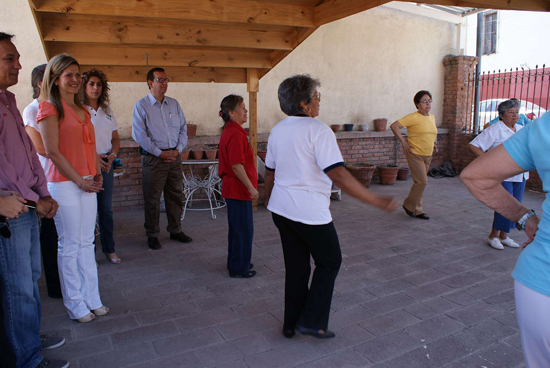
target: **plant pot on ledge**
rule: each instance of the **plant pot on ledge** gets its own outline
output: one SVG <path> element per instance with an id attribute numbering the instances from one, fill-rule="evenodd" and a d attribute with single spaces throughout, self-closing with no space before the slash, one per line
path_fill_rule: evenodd
<path id="1" fill-rule="evenodd" d="M 380 184 L 387 185 L 391 185 L 395 184 L 397 177 L 399 169 L 397 165 L 393 164 L 386 164 L 378 166 L 378 171 L 380 180 Z"/>
<path id="2" fill-rule="evenodd" d="M 338 124 L 333 124 L 330 126 L 333 132 L 336 133 L 339 131 L 341 126 Z"/>
<path id="3" fill-rule="evenodd" d="M 375 166 L 367 163 L 355 163 L 353 164 L 347 164 L 346 167 L 355 178 L 364 185 L 369 188 L 375 168 Z"/>
<path id="4" fill-rule="evenodd" d="M 197 125 L 195 124 L 187 124 L 187 134 L 189 139 L 194 138 L 195 138 L 197 130 Z"/>
<path id="5" fill-rule="evenodd" d="M 353 131 L 354 125 L 355 124 L 344 124 L 344 130 L 347 131 Z"/>
<path id="6" fill-rule="evenodd" d="M 387 121 L 387 119 L 385 118 L 377 118 L 379 119 L 374 119 L 374 121 L 375 131 L 382 132 L 386 131 Z"/>

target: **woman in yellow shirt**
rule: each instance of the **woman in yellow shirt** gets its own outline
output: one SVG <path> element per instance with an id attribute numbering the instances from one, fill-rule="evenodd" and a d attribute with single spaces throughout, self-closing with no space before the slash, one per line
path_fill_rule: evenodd
<path id="1" fill-rule="evenodd" d="M 427 176 L 434 149 L 437 153 L 436 141 L 437 137 L 437 129 L 434 115 L 430 114 L 432 100 L 432 96 L 430 92 L 425 90 L 421 90 L 414 96 L 413 100 L 415 105 L 418 110 L 392 123 L 390 127 L 397 140 L 401 142 L 405 153 L 410 171 L 414 182 L 408 196 L 403 203 L 403 207 L 406 213 L 410 216 L 425 220 L 429 220 L 429 216 L 424 213 L 421 205 L 423 192 L 427 184 Z M 400 130 L 405 127 L 407 130 L 408 139 L 404 138 Z"/>

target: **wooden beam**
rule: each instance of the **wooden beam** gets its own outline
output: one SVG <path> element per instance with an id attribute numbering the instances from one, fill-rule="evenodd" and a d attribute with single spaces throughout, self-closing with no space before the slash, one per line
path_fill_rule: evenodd
<path id="1" fill-rule="evenodd" d="M 242 68 L 216 68 L 194 67 L 170 67 L 165 68 L 167 76 L 171 82 L 196 83 L 247 83 L 246 69 Z M 95 65 L 80 65 L 81 72 L 95 68 L 99 69 L 106 73 L 110 82 L 139 82 L 146 83 L 146 79 L 147 69 L 145 65 L 141 66 L 117 66 Z"/>
<path id="2" fill-rule="evenodd" d="M 275 3 L 247 0 L 188 0 L 184 1 L 178 0 L 147 1 L 135 0 L 82 0 L 78 1 L 70 0 L 43 0 L 37 10 L 43 12 L 100 15 L 112 15 L 125 17 L 129 16 L 149 18 L 167 18 L 184 20 L 219 21 L 252 24 L 271 24 L 308 27 L 314 26 L 314 16 L 312 7 L 303 5 Z"/>
<path id="3" fill-rule="evenodd" d="M 547 0 L 425 0 L 420 3 L 464 7 L 468 7 L 492 9 L 513 10 L 547 11 L 550 11 L 550 2 Z M 405 0 L 397 0 L 400 1 L 407 1 Z"/>
<path id="4" fill-rule="evenodd" d="M 384 4 L 390 2 L 390 0 L 328 0 L 315 7 L 315 25 L 318 26 L 341 19 L 346 17 Z"/>
<path id="5" fill-rule="evenodd" d="M 254 161 L 255 167 L 257 168 L 257 100 L 257 94 L 259 90 L 259 82 L 258 69 L 247 69 L 247 90 L 249 94 L 248 114 L 249 118 L 249 131 L 250 143 L 253 149 Z M 256 210 L 257 206 L 257 200 L 253 200 L 253 206 Z"/>
<path id="6" fill-rule="evenodd" d="M 43 38 L 42 27 L 42 15 L 36 12 L 36 7 L 40 5 L 40 0 L 29 0 L 29 4 L 34 21 L 39 34 L 40 40 L 42 44 L 45 55 L 47 60 L 51 59 L 47 49 Z"/>
<path id="7" fill-rule="evenodd" d="M 270 50 L 231 49 L 227 48 L 208 48 L 149 45 L 145 46 L 135 45 L 118 45 L 91 43 L 55 42 L 47 41 L 46 45 L 51 55 L 56 55 L 62 53 L 67 53 L 73 56 L 82 64 L 97 65 L 133 65 L 145 63 L 147 53 L 150 65 L 171 66 L 223 67 L 246 68 L 271 68 Z"/>
<path id="8" fill-rule="evenodd" d="M 89 42 L 121 44 L 150 44 L 223 47 L 229 47 L 263 49 L 275 49 L 292 50 L 292 43 L 288 32 L 276 31 L 261 29 L 243 29 L 238 27 L 210 23 L 188 22 L 173 20 L 165 20 L 161 21 L 141 18 L 122 18 L 110 16 L 100 16 L 51 14 L 43 14 L 43 36 L 45 41 L 82 42 Z"/>

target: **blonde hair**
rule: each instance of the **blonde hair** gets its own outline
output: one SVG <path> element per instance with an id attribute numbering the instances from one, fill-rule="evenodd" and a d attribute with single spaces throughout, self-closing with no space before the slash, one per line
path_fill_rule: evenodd
<path id="1" fill-rule="evenodd" d="M 63 119 L 64 113 L 61 97 L 58 86 L 55 83 L 59 78 L 65 69 L 72 65 L 76 65 L 80 70 L 80 66 L 76 59 L 67 54 L 60 54 L 53 57 L 48 63 L 44 74 L 44 78 L 42 84 L 42 94 L 45 100 L 50 101 L 57 111 L 59 120 Z M 78 92 L 74 97 L 74 102 L 78 107 L 83 109 L 82 101 L 83 89 L 83 83 Z"/>

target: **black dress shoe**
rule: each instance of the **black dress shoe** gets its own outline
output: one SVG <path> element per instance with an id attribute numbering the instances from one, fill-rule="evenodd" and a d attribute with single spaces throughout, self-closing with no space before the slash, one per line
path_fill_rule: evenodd
<path id="1" fill-rule="evenodd" d="M 235 278 L 235 277 L 248 278 L 254 277 L 256 275 L 256 271 L 248 271 L 247 273 L 241 274 L 229 273 L 230 277 Z"/>
<path id="2" fill-rule="evenodd" d="M 249 270 L 252 270 L 254 266 L 254 264 L 250 263 Z"/>
<path id="3" fill-rule="evenodd" d="M 301 326 L 297 326 L 297 329 L 304 335 L 309 335 L 322 339 L 329 338 L 333 338 L 337 335 L 332 331 L 328 330 L 323 331 L 325 332 L 320 332 L 320 329 L 316 329 L 306 328 Z"/>
<path id="4" fill-rule="evenodd" d="M 148 245 L 150 249 L 157 250 L 161 248 L 161 245 L 158 239 L 159 238 L 153 237 L 149 237 L 148 240 Z"/>
<path id="5" fill-rule="evenodd" d="M 287 329 L 283 328 L 282 332 L 285 338 L 292 338 L 295 334 L 295 330 L 293 329 Z"/>
<path id="6" fill-rule="evenodd" d="M 429 220 L 430 218 L 429 216 L 424 213 L 420 214 L 415 216 L 415 217 L 423 220 Z"/>
<path id="7" fill-rule="evenodd" d="M 405 210 L 406 214 L 410 216 L 411 217 L 415 217 L 414 213 L 413 212 L 408 210 L 404 205 L 403 208 Z"/>
<path id="8" fill-rule="evenodd" d="M 170 239 L 179 241 L 180 242 L 184 243 L 188 243 L 192 241 L 192 238 L 188 236 L 182 232 L 181 232 L 177 234 L 170 234 Z"/>

